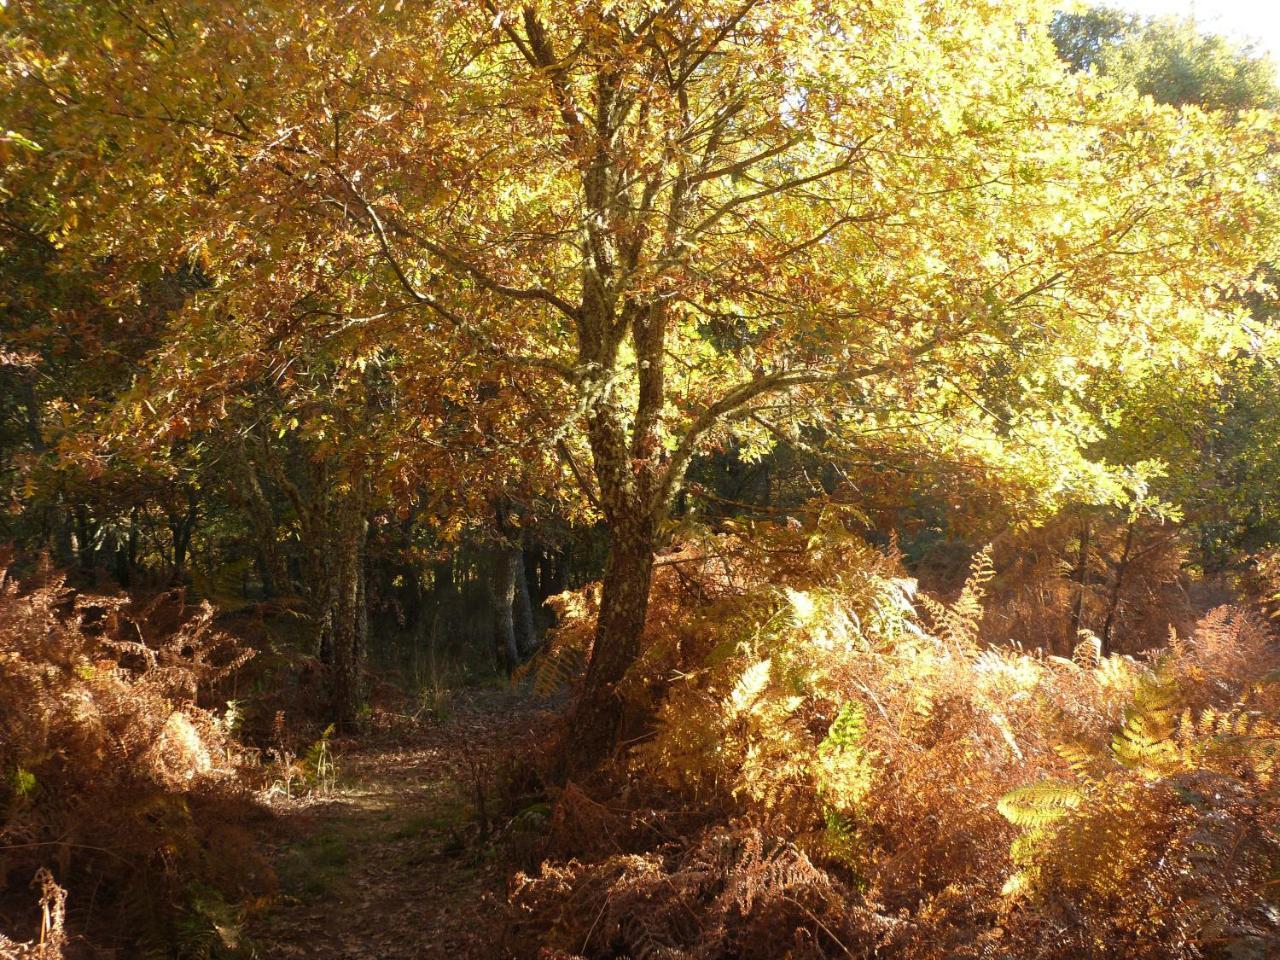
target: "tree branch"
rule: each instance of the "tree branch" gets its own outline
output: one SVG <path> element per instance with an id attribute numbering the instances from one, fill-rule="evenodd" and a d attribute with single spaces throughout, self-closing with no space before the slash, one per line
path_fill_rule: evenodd
<path id="1" fill-rule="evenodd" d="M 369 221 L 383 257 L 391 268 L 399 284 L 409 297 L 417 303 L 425 305 L 460 329 L 483 339 L 473 325 L 463 317 L 449 309 L 436 298 L 422 291 L 412 282 L 390 243 L 385 226 L 375 207 L 362 194 L 336 164 L 329 164 L 330 169 L 360 206 Z M 556 373 L 572 384 L 580 380 L 579 372 L 567 364 L 548 358 L 510 355 L 491 346 L 481 346 L 482 351 L 509 362 L 546 369 Z M 430 242 L 414 237 L 426 246 Z"/>
<path id="2" fill-rule="evenodd" d="M 569 468 L 580 488 L 596 510 L 603 515 L 604 511 L 601 505 L 600 499 L 594 489 L 580 469 L 566 442 L 562 438 L 556 441 L 556 450 Z"/>
<path id="3" fill-rule="evenodd" d="M 656 507 L 670 499 L 703 438 L 717 423 L 744 415 L 743 411 L 755 400 L 765 395 L 788 391 L 800 386 L 830 384 L 854 384 L 890 371 L 902 362 L 917 359 L 937 348 L 943 341 L 942 336 L 935 336 L 918 345 L 898 360 L 889 360 L 850 370 L 826 370 L 815 368 L 803 368 L 779 371 L 761 375 L 737 385 L 705 409 L 692 423 L 681 439 L 667 464 L 665 475 L 657 491 L 657 500 L 652 506 Z"/>

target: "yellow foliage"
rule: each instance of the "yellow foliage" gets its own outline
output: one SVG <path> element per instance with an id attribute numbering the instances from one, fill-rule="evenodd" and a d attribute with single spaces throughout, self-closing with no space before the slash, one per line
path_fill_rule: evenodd
<path id="1" fill-rule="evenodd" d="M 1268 913 L 1277 805 L 1272 801 L 1280 685 L 1262 679 L 1278 658 L 1265 631 L 1238 609 L 1215 610 L 1191 636 L 1175 638 L 1157 662 L 1101 653 L 1088 637 L 1066 658 L 985 642 L 983 597 L 992 574 L 988 552 L 977 555 L 969 581 L 951 603 L 920 597 L 894 551 L 874 548 L 828 519 L 822 534 L 764 525 L 676 555 L 681 561 L 659 568 L 643 658 L 620 690 L 635 709 L 649 710 L 653 727 L 624 760 L 628 791 L 654 791 L 654 803 L 683 805 L 732 834 L 743 823 L 801 851 L 835 883 L 853 884 L 849 911 L 823 919 L 840 942 L 893 935 L 878 956 L 945 957 L 952 939 L 1000 944 L 1001 955 L 1028 957 L 1198 956 L 1213 935 L 1231 938 Z M 556 875 L 562 890 L 625 870 L 620 861 L 609 859 Z M 660 889 L 661 864 L 646 860 L 646 890 Z M 589 635 L 588 623 L 570 621 L 561 626 L 564 638 Z M 1208 917 L 1228 918 L 1240 928 L 1228 935 Z M 1063 933 L 1045 942 L 1045 923 Z"/>

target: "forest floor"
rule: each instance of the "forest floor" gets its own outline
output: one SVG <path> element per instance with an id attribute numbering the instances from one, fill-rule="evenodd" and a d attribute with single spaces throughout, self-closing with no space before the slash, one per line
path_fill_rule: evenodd
<path id="1" fill-rule="evenodd" d="M 528 742 L 542 715 L 537 706 L 508 691 L 486 690 L 455 695 L 446 702 L 439 718 L 412 725 L 407 732 L 377 734 L 335 743 L 338 784 L 323 796 L 279 801 L 265 843 L 279 877 L 280 893 L 272 907 L 252 919 L 245 932 L 261 960 L 308 958 L 319 960 L 497 960 L 507 955 L 501 944 L 505 921 L 506 880 L 512 869 L 488 837 L 500 769 L 520 744 Z"/>

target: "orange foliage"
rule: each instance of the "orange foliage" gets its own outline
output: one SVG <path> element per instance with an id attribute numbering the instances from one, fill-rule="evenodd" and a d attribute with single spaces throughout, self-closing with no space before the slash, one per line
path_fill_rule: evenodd
<path id="1" fill-rule="evenodd" d="M 172 941 L 176 916 L 190 909 L 197 889 L 234 899 L 262 891 L 270 873 L 254 854 L 242 822 L 251 805 L 239 785 L 228 721 L 196 703 L 198 695 L 241 665 L 248 656 L 230 638 L 213 630 L 208 605 L 192 610 L 173 594 L 143 604 L 122 597 L 78 594 L 54 576 L 26 588 L 7 575 L 8 559 L 0 557 L 0 777 L 0 887 L 8 917 L 31 915 L 26 884 L 35 875 L 43 878 L 46 905 L 55 880 L 70 893 L 67 922 L 78 934 L 91 929 L 96 941 L 155 945 Z M 45 952 L 23 954 L 17 944 L 0 941 L 0 955 L 53 957 L 47 905 L 42 934 Z"/>
<path id="2" fill-rule="evenodd" d="M 1264 838 L 1280 821 L 1255 759 L 1210 764 L 1218 716 L 1275 715 L 1275 692 L 1249 693 L 1280 660 L 1269 635 L 1241 610 L 1220 609 L 1154 659 L 1101 655 L 1088 638 L 1067 658 L 983 642 L 988 590 L 995 575 L 985 551 L 960 596 L 949 604 L 920 595 L 894 552 L 872 548 L 829 519 L 808 531 L 765 526 L 707 548 L 684 551 L 658 567 L 645 656 L 619 691 L 631 706 L 633 748 L 617 759 L 594 799 L 574 785 L 562 795 L 550 846 L 540 875 L 518 877 L 512 890 L 519 930 L 568 956 L 807 957 L 1116 957 L 1136 955 L 1122 925 L 1144 915 L 1153 956 L 1199 956 L 1256 942 L 1280 948 L 1280 926 L 1262 909 L 1273 898 L 1261 867 L 1278 863 Z M 1223 805 L 1181 809 L 1179 789 L 1227 776 L 1237 823 L 1248 824 L 1247 858 L 1229 866 L 1227 851 L 1194 840 L 1227 815 Z M 1026 835 L 1045 796 L 1054 824 L 1062 790 L 1033 788 L 1029 808 L 1015 803 L 1027 786 L 1043 782 L 1091 794 L 1080 815 L 1096 845 L 1075 842 L 1076 833 Z M 1139 771 L 1148 733 L 1156 744 L 1182 737 L 1183 767 L 1150 780 Z M 1143 727 L 1139 718 L 1153 688 L 1165 690 L 1187 718 L 1182 732 Z M 1086 755 L 1119 771 L 1095 788 L 1077 785 Z M 1157 869 L 1165 840 L 1185 851 L 1178 871 Z M 591 633 L 571 616 L 550 650 Z M 1074 876 L 1073 885 L 1025 882 L 1028 869 L 1040 877 Z M 1269 726 L 1258 726 L 1265 752 L 1280 747 Z M 1125 823 L 1124 842 L 1107 843 L 1112 822 Z M 1209 875 L 1215 878 L 1211 900 L 1192 888 Z M 1120 901 L 1114 895 L 1117 875 L 1128 884 Z M 1218 922 L 1202 922 L 1210 901 Z"/>

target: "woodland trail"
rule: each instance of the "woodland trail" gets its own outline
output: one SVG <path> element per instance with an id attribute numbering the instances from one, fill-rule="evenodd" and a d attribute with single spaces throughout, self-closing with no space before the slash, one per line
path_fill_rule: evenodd
<path id="1" fill-rule="evenodd" d="M 325 797 L 280 803 L 267 842 L 280 883 L 278 902 L 250 923 L 246 932 L 260 960 L 435 960 L 497 960 L 507 955 L 502 946 L 506 878 L 510 870 L 484 840 L 483 815 L 476 791 L 493 789 L 494 773 L 511 747 L 526 739 L 539 714 L 529 702 L 504 691 L 486 691 L 451 699 L 443 718 L 398 736 L 384 735 L 335 744 L 339 782 Z"/>

